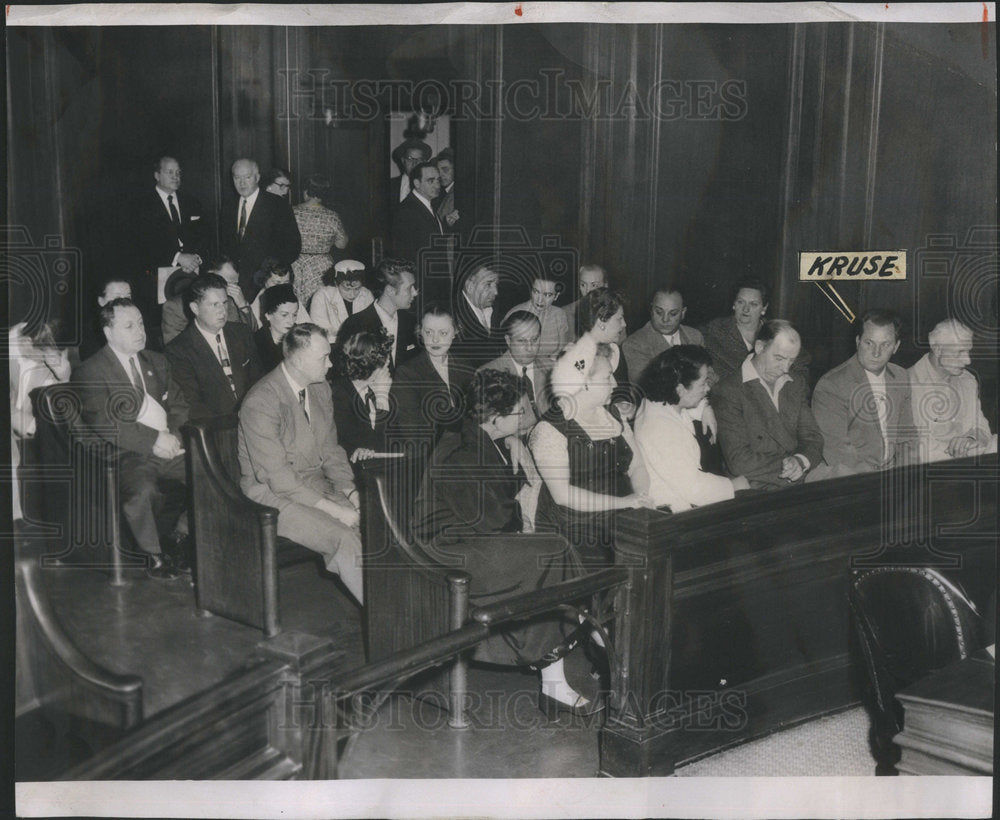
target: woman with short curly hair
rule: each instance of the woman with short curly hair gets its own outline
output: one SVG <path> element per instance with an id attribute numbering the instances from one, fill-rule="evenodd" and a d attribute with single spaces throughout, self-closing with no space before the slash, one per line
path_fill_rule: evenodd
<path id="1" fill-rule="evenodd" d="M 371 458 L 386 449 L 385 426 L 389 408 L 389 393 L 391 382 L 388 365 L 393 339 L 381 328 L 378 333 L 358 332 L 345 339 L 332 353 L 334 419 L 338 433 L 338 439 L 353 464 Z"/>

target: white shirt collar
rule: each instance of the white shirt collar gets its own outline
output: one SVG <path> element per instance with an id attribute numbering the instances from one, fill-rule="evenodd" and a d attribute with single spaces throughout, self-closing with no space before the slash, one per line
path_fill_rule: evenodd
<path id="1" fill-rule="evenodd" d="M 121 364 L 131 382 L 131 372 L 129 364 L 129 360 L 135 356 L 137 366 L 141 371 L 142 367 L 142 363 L 138 358 L 138 353 L 132 354 L 131 356 L 123 354 L 116 350 L 109 344 L 108 347 Z"/>
<path id="2" fill-rule="evenodd" d="M 753 354 L 749 354 L 744 361 L 741 370 L 742 381 L 746 383 L 757 379 L 770 397 L 776 408 L 778 407 L 778 397 L 783 386 L 793 380 L 790 375 L 784 374 L 775 381 L 774 389 L 772 390 L 768 387 L 760 376 L 752 362 Z"/>
<path id="3" fill-rule="evenodd" d="M 284 362 L 282 362 L 281 367 L 283 373 L 296 398 L 298 398 L 300 391 L 308 388 L 299 384 L 291 375 Z M 308 397 L 308 390 L 307 395 Z"/>
<path id="4" fill-rule="evenodd" d="M 377 301 L 374 304 L 375 311 L 383 325 L 387 328 L 396 328 L 398 325 L 398 313 L 389 314 Z"/>
<path id="5" fill-rule="evenodd" d="M 433 209 L 430 200 L 429 200 L 417 191 L 413 190 L 412 192 L 417 199 L 433 214 Z"/>
<path id="6" fill-rule="evenodd" d="M 206 331 L 199 325 L 196 319 L 191 319 L 192 322 L 197 330 L 205 339 L 209 344 L 214 354 L 217 353 L 216 346 L 216 336 L 217 334 Z M 224 329 L 217 332 L 221 339 L 221 343 L 224 351 L 227 351 Z"/>

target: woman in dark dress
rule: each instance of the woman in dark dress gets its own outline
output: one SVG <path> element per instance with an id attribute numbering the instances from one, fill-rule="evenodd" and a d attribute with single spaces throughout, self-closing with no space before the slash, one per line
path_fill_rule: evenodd
<path id="1" fill-rule="evenodd" d="M 387 450 L 385 432 L 388 415 L 391 378 L 387 365 L 394 340 L 381 328 L 378 333 L 360 332 L 350 336 L 332 353 L 333 367 L 332 393 L 334 408 L 334 418 L 339 442 L 354 465 Z"/>
<path id="2" fill-rule="evenodd" d="M 263 291 L 261 298 L 261 309 L 265 322 L 253 335 L 265 372 L 269 372 L 283 362 L 282 340 L 290 328 L 296 323 L 299 307 L 292 285 L 286 284 L 269 287 Z"/>
<path id="3" fill-rule="evenodd" d="M 474 372 L 469 366 L 449 354 L 456 337 L 456 325 L 452 314 L 444 307 L 432 303 L 425 308 L 420 318 L 418 336 L 423 348 L 422 352 L 401 365 L 394 374 L 391 393 L 392 412 L 388 439 L 398 441 L 415 457 L 424 461 L 446 430 L 460 431 L 465 413 L 465 393 Z"/>
<path id="4" fill-rule="evenodd" d="M 488 369 L 476 373 L 466 398 L 467 414 L 460 429 L 445 431 L 436 447 L 413 508 L 412 527 L 414 535 L 439 554 L 443 563 L 453 564 L 458 560 L 471 577 L 471 595 L 474 605 L 484 605 L 501 598 L 546 587 L 577 575 L 566 554 L 566 543 L 561 539 L 519 538 L 512 536 L 501 542 L 469 537 L 521 532 L 522 524 L 518 498 L 528 476 L 537 479 L 529 454 L 520 441 L 527 408 L 527 395 L 523 380 L 514 374 Z M 530 665 L 541 669 L 540 707 L 550 715 L 562 710 L 582 714 L 598 711 L 602 706 L 583 697 L 566 682 L 562 658 L 566 636 L 576 625 L 562 613 L 543 615 L 496 635 L 477 647 L 475 660 L 504 665 Z"/>
<path id="5" fill-rule="evenodd" d="M 552 372 L 551 383 L 555 400 L 551 409 L 533 429 L 530 439 L 531 452 L 543 482 L 536 515 L 536 530 L 554 529 L 567 538 L 581 564 L 593 566 L 613 563 L 614 510 L 655 506 L 647 494 L 649 479 L 630 428 L 611 401 L 616 381 L 612 373 L 612 349 L 585 333 L 564 351 Z"/>

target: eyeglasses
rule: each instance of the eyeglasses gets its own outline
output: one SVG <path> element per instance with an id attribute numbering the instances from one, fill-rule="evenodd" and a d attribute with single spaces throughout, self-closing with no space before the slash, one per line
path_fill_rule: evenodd
<path id="1" fill-rule="evenodd" d="M 290 188 L 290 182 L 281 182 L 277 181 L 273 184 L 279 188 L 286 189 Z"/>

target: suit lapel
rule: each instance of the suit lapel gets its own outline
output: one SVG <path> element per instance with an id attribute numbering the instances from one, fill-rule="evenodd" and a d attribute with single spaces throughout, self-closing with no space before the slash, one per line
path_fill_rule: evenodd
<path id="1" fill-rule="evenodd" d="M 765 388 L 757 379 L 747 385 L 750 391 L 751 400 L 755 403 L 758 412 L 765 423 L 765 427 L 768 433 L 778 444 L 787 449 L 789 445 L 790 436 L 788 432 L 789 428 L 785 423 L 785 413 L 787 413 L 790 402 L 782 402 L 779 393 L 779 409 L 776 409 Z"/>

